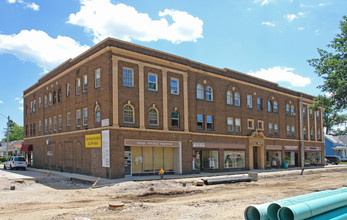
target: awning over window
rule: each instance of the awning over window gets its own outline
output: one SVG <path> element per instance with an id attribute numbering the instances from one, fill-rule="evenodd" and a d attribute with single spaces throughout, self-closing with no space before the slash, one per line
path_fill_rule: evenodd
<path id="1" fill-rule="evenodd" d="M 33 145 L 24 145 L 21 147 L 21 151 L 33 151 Z"/>

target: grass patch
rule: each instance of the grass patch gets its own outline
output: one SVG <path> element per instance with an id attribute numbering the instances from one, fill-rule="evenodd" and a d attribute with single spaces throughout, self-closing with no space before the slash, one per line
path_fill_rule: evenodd
<path id="1" fill-rule="evenodd" d="M 347 162 L 342 162 L 339 164 L 347 164 Z"/>

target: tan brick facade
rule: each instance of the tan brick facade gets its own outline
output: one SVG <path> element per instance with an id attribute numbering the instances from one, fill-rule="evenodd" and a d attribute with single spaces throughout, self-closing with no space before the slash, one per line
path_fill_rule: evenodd
<path id="1" fill-rule="evenodd" d="M 302 119 L 306 132 L 304 144 L 306 148 L 305 157 L 307 164 L 324 164 L 324 146 L 321 133 L 323 129 L 321 108 L 318 113 L 313 111 L 310 118 L 308 106 L 314 100 L 311 96 L 280 87 L 276 84 L 227 69 L 220 69 L 172 55 L 113 39 L 106 39 L 75 59 L 69 60 L 40 79 L 35 85 L 24 91 L 24 110 L 25 144 L 33 145 L 33 159 L 35 167 L 48 168 L 51 162 L 52 169 L 113 178 L 123 177 L 126 173 L 124 155 L 127 147 L 131 150 L 130 174 L 137 175 L 156 173 L 159 166 L 167 166 L 171 172 L 183 174 L 204 171 L 223 171 L 277 167 L 283 166 L 285 159 L 292 166 L 300 166 L 300 96 L 303 95 L 305 115 Z M 110 130 L 110 167 L 103 167 L 102 163 L 104 156 L 101 147 L 89 148 L 85 142 L 85 135 L 99 134 L 104 130 Z M 197 99 L 197 84 L 202 87 L 203 99 Z M 123 111 L 125 106 L 131 106 L 133 117 L 131 121 L 128 112 Z M 150 112 L 151 108 L 158 112 L 158 118 L 154 122 Z M 100 70 L 100 87 L 96 86 L 96 70 Z M 77 126 L 76 110 L 81 110 L 80 127 Z M 134 146 L 125 146 L 126 140 L 138 140 Z M 84 125 L 84 111 L 88 108 L 87 125 Z M 197 127 L 199 114 L 202 119 L 202 130 Z M 80 81 L 80 95 L 76 94 L 78 78 Z M 228 91 L 232 97 L 232 103 L 228 103 L 227 98 Z M 239 106 L 236 105 L 235 93 L 239 95 Z M 124 67 L 128 70 L 131 77 L 123 74 Z M 100 121 L 97 121 L 97 109 L 100 109 Z M 68 113 L 70 113 L 71 123 L 67 127 Z M 237 132 L 237 120 L 240 120 L 240 132 Z M 251 107 L 247 101 L 247 96 L 252 97 Z M 233 123 L 232 127 L 227 124 L 228 116 Z M 87 87 L 84 88 L 84 79 L 87 75 Z M 67 85 L 70 85 L 70 95 L 67 96 Z M 178 116 L 177 120 L 171 120 L 172 114 Z M 136 166 L 141 168 L 142 172 L 134 171 Z M 49 103 L 49 94 L 52 94 L 52 104 Z M 47 151 L 53 152 L 53 156 L 47 156 Z M 45 132 L 45 120 L 47 120 L 47 132 Z M 277 103 L 277 111 L 274 110 L 274 103 Z M 62 123 L 59 127 L 60 114 L 62 118 Z M 268 109 L 269 100 L 271 104 L 270 113 Z M 51 144 L 44 144 L 48 138 Z M 48 100 L 45 108 L 45 95 Z M 211 88 L 211 92 L 207 92 L 206 88 Z M 51 129 L 49 123 L 51 117 L 52 122 Z M 38 130 L 41 120 L 41 131 Z M 262 100 L 258 106 L 258 98 Z M 289 105 L 289 113 L 285 110 Z M 269 131 L 269 123 L 273 130 Z M 289 135 L 286 129 L 289 125 Z"/>

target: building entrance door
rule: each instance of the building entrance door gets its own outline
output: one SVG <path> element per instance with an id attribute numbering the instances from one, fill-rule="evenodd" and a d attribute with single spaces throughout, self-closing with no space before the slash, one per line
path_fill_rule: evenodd
<path id="1" fill-rule="evenodd" d="M 125 146 L 124 149 L 124 175 L 131 175 L 131 150 L 129 146 Z"/>
<path id="2" fill-rule="evenodd" d="M 259 168 L 258 163 L 258 148 L 259 147 L 255 146 L 253 148 L 253 169 L 257 169 Z"/>

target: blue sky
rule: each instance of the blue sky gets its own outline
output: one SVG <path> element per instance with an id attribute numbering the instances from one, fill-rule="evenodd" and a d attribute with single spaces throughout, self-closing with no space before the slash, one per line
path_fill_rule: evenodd
<path id="1" fill-rule="evenodd" d="M 339 22 L 346 13 L 347 0 L 213 0 L 148 0 L 144 1 L 88 0 L 0 0 L 0 73 L 1 77 L 0 96 L 0 114 L 9 115 L 18 124 L 23 125 L 23 91 L 33 84 L 46 73 L 66 60 L 76 56 L 107 37 L 113 37 L 173 54 L 220 68 L 227 68 L 276 82 L 281 86 L 313 95 L 317 95 L 321 92 L 316 87 L 323 82 L 314 72 L 313 68 L 308 65 L 307 60 L 318 57 L 317 48 L 325 48 L 339 31 Z M 6 118 L 0 115 L 0 138 L 3 138 L 3 130 L 6 126 Z"/>

